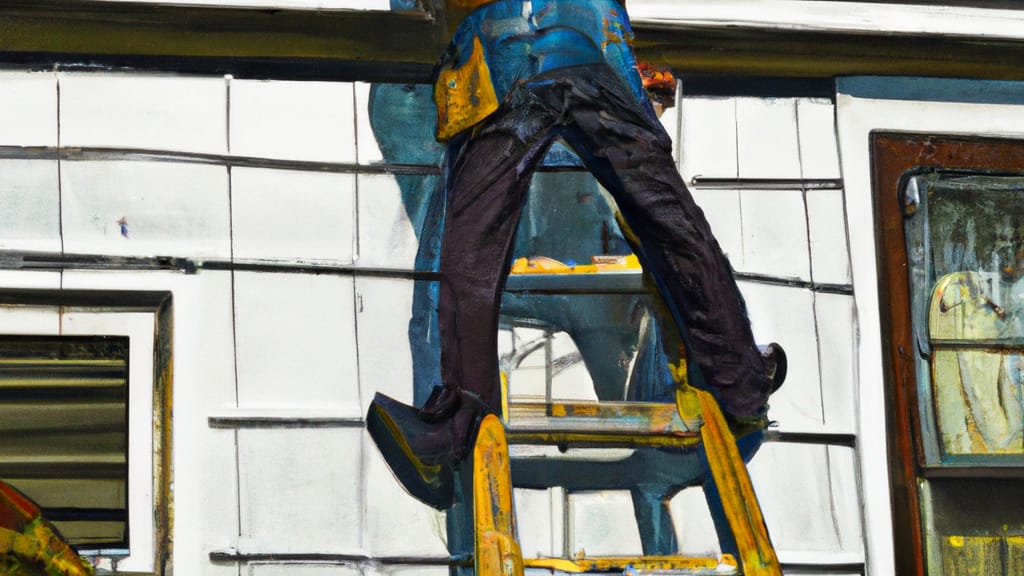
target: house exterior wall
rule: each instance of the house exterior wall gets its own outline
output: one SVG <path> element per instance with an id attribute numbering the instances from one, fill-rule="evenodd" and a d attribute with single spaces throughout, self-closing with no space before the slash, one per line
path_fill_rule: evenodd
<path id="1" fill-rule="evenodd" d="M 405 494 L 388 471 L 360 422 L 375 391 L 412 401 L 411 360 L 407 337 L 416 242 L 393 175 L 383 163 L 367 119 L 368 84 L 248 80 L 219 76 L 13 70 L 0 73 L 0 233 L 0 288 L 24 291 L 167 291 L 173 296 L 173 568 L 177 574 L 252 575 L 445 574 L 435 561 L 447 557 L 443 517 Z M 883 462 L 862 453 L 877 446 L 882 424 L 862 412 L 865 400 L 877 410 L 877 398 L 861 389 L 859 377 L 880 378 L 873 354 L 880 336 L 861 325 L 874 289 L 867 276 L 874 262 L 865 249 L 871 211 L 846 197 L 848 170 L 856 169 L 861 199 L 867 170 L 844 159 L 841 171 L 832 101 L 807 98 L 682 97 L 676 110 L 662 118 L 675 143 L 680 168 L 737 272 L 758 342 L 781 342 L 791 359 L 788 383 L 772 398 L 770 415 L 781 435 L 761 448 L 749 466 L 772 537 L 783 563 L 868 564 L 871 573 L 886 573 Z M 588 554 L 639 553 L 639 540 L 625 493 L 564 494 L 553 489 L 545 493 L 518 491 L 519 525 L 527 551 L 586 549 Z M 0 331 L 66 334 L 75 311 L 55 305 L 0 306 Z M 716 550 L 703 500 L 687 489 L 672 502 L 684 552 Z M 856 449 L 841 443 L 786 441 L 788 432 L 856 437 Z M 871 466 L 870 492 L 859 470 Z M 851 273 L 849 244 L 857 257 Z"/>
<path id="2" fill-rule="evenodd" d="M 852 365 L 856 352 L 856 319 L 846 245 L 846 221 L 842 205 L 844 192 L 834 132 L 834 108 L 830 101 L 800 98 L 684 98 L 681 110 L 682 157 L 681 170 L 688 182 L 697 178 L 695 194 L 739 276 L 740 284 L 750 311 L 756 341 L 778 341 L 790 353 L 791 371 L 786 384 L 772 399 L 769 414 L 780 432 L 804 432 L 826 434 L 857 434 L 853 396 L 857 383 Z M 776 548 L 783 563 L 859 563 L 864 557 L 855 448 L 791 442 L 767 442 L 750 463 L 751 475 Z M 713 190 L 700 187 L 701 178 L 722 179 Z M 729 189 L 729 179 L 735 179 L 735 189 Z"/>

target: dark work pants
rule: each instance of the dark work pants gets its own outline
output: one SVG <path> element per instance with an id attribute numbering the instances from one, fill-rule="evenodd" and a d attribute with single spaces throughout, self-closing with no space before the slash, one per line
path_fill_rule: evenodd
<path id="1" fill-rule="evenodd" d="M 558 69 L 519 84 L 496 112 L 478 126 L 455 137 L 449 144 L 446 210 L 440 261 L 439 323 L 443 385 L 473 393 L 493 410 L 500 412 L 501 398 L 496 352 L 500 295 L 509 270 L 515 231 L 530 179 L 551 143 L 561 137 L 614 198 L 633 232 L 639 237 L 638 255 L 646 271 L 651 273 L 685 343 L 689 362 L 698 365 L 702 386 L 713 392 L 727 411 L 740 417 L 762 414 L 770 391 L 761 355 L 755 346 L 744 304 L 727 261 L 701 212 L 679 175 L 671 153 L 671 141 L 659 123 L 651 117 L 609 67 L 602 64 Z"/>

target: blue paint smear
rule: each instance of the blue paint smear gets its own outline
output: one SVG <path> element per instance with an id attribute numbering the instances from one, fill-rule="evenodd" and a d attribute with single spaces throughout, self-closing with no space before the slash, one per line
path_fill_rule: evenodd
<path id="1" fill-rule="evenodd" d="M 956 102 L 986 104 L 1024 104 L 1024 83 L 1012 81 L 955 79 L 943 78 L 913 77 L 856 76 L 836 78 L 837 92 L 860 98 L 927 101 L 934 102 Z"/>

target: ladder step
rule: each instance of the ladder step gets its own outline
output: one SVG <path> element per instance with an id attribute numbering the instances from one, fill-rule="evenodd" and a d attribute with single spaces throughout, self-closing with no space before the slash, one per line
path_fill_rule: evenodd
<path id="1" fill-rule="evenodd" d="M 683 420 L 675 404 L 630 402 L 559 402 L 551 403 L 511 403 L 507 431 L 509 444 L 545 444 L 570 445 L 576 447 L 689 446 L 699 443 L 701 422 L 699 418 Z"/>
<path id="2" fill-rule="evenodd" d="M 553 572 L 572 573 L 596 573 L 638 575 L 678 575 L 682 576 L 711 575 L 739 575 L 738 564 L 730 554 L 723 554 L 721 558 L 707 557 L 664 556 L 616 557 L 579 557 L 574 559 L 548 558 L 525 559 L 524 566 L 528 569 L 545 569 Z"/>

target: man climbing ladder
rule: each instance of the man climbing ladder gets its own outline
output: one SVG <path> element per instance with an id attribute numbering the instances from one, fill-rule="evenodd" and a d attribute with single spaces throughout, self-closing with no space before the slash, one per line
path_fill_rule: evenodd
<path id="1" fill-rule="evenodd" d="M 460 22 L 439 67 L 434 94 L 438 109 L 438 138 L 448 142 L 445 221 L 442 241 L 439 313 L 442 381 L 422 409 L 415 409 L 378 394 L 366 418 L 369 431 L 394 472 L 410 493 L 436 508 L 448 508 L 454 500 L 453 466 L 467 457 L 480 421 L 487 413 L 500 413 L 501 393 L 496 353 L 500 290 L 508 274 L 512 239 L 530 178 L 553 140 L 564 140 L 614 198 L 638 241 L 635 251 L 654 281 L 680 339 L 691 362 L 690 382 L 710 392 L 734 421 L 764 419 L 769 394 L 782 382 L 774 367 L 782 351 L 773 345 L 764 357 L 755 345 L 744 304 L 727 261 L 701 212 L 675 169 L 669 138 L 658 122 L 640 78 L 630 44 L 632 33 L 624 7 L 612 0 L 502 0 L 491 2 L 452 0 L 448 16 Z M 671 359 L 680 351 L 666 350 Z"/>

